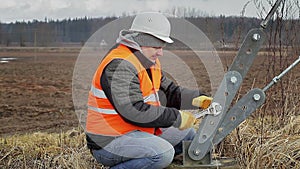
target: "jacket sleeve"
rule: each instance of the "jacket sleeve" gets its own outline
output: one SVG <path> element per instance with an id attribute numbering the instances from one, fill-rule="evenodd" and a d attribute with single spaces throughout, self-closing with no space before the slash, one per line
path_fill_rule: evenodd
<path id="1" fill-rule="evenodd" d="M 205 94 L 198 90 L 193 90 L 181 87 L 177 85 L 171 80 L 164 75 L 163 74 L 161 80 L 160 95 L 160 99 L 162 103 L 168 107 L 173 107 L 177 109 L 197 109 L 198 107 L 193 106 L 192 103 L 193 98 L 203 95 L 205 95 Z"/>
<path id="2" fill-rule="evenodd" d="M 127 122 L 138 126 L 145 127 L 168 127 L 173 126 L 178 128 L 181 122 L 181 117 L 178 110 L 175 108 L 170 108 L 162 106 L 154 106 L 144 103 L 143 97 L 142 93 L 140 89 L 140 83 L 137 75 L 137 71 L 131 63 L 125 60 L 119 59 L 115 59 L 107 65 L 102 74 L 100 81 L 103 90 L 107 97 L 121 117 Z"/>

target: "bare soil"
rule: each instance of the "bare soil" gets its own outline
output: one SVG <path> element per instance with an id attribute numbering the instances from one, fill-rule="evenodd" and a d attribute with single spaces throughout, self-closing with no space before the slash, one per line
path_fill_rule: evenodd
<path id="1" fill-rule="evenodd" d="M 21 133 L 28 133 L 38 131 L 58 132 L 70 129 L 78 126 L 78 120 L 74 110 L 72 99 L 72 80 L 74 65 L 81 48 L 40 48 L 36 49 L 30 48 L 2 48 L 0 51 L 0 58 L 7 57 L 17 58 L 17 60 L 13 60 L 7 63 L 0 63 L 0 136 Z M 244 81 L 242 91 L 246 92 L 253 87 L 263 87 L 272 76 L 268 70 L 267 64 L 268 58 L 265 56 L 259 56 L 255 61 Z M 188 51 L 173 51 L 178 55 L 187 63 L 192 70 L 196 79 L 198 85 L 205 93 L 211 93 L 211 88 L 207 74 L 201 62 L 195 62 L 195 57 L 193 53 Z M 230 65 L 237 51 L 218 51 L 219 55 L 223 63 L 225 69 Z M 300 73 L 298 65 L 291 78 L 299 85 Z"/>
<path id="2" fill-rule="evenodd" d="M 74 112 L 71 94 L 72 84 L 72 76 L 74 64 L 78 54 L 78 50 L 66 52 L 48 49 L 32 50 L 26 50 L 19 49 L 15 50 L 2 50 L 0 53 L 0 57 L 11 57 L 19 59 L 17 60 L 13 60 L 7 63 L 0 64 L 0 135 L 23 133 L 28 133 L 36 131 L 42 131 L 57 132 L 69 129 L 78 125 L 78 121 Z"/>

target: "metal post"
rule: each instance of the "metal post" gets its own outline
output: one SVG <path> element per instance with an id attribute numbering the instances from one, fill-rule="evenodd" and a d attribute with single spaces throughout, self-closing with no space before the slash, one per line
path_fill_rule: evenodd
<path id="1" fill-rule="evenodd" d="M 260 26 L 264 29 L 267 27 L 268 23 L 271 19 L 271 16 L 272 18 L 275 12 L 279 6 L 282 0 L 277 0 L 276 3 L 275 3 L 266 17 L 261 23 Z"/>
<path id="2" fill-rule="evenodd" d="M 287 68 L 279 75 L 273 78 L 273 80 L 265 87 L 264 87 L 263 91 L 265 92 L 267 90 L 273 85 L 276 83 L 289 71 L 300 62 L 300 55 L 299 58 Z"/>

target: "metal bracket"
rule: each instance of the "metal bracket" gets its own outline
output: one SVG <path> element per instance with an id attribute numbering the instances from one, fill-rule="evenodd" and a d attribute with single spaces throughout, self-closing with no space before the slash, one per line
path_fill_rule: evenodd
<path id="1" fill-rule="evenodd" d="M 205 116 L 201 123 L 200 124 L 196 134 L 189 148 L 188 153 L 190 157 L 194 160 L 199 160 L 203 158 L 211 148 L 212 144 L 212 140 L 225 113 L 228 109 L 229 106 L 237 92 L 242 81 L 242 78 L 239 72 L 234 71 L 230 71 L 225 74 L 225 75 L 217 92 L 214 98 L 214 102 L 220 103 L 222 105 L 223 109 L 221 113 L 216 116 Z"/>
<path id="2" fill-rule="evenodd" d="M 248 71 L 254 60 L 262 44 L 264 43 L 266 36 L 262 28 L 254 29 L 249 31 L 243 43 L 228 72 L 225 76 L 223 80 L 214 97 L 214 101 L 220 103 L 224 102 L 222 114 L 221 112 L 220 115 L 212 117 L 213 116 L 206 116 L 202 121 L 199 126 L 196 136 L 193 140 L 191 144 L 188 152 L 191 158 L 195 160 L 199 160 L 203 158 L 207 152 L 211 149 L 212 145 L 212 141 L 215 134 L 219 126 L 222 122 L 224 116 L 228 109 L 240 86 L 243 79 Z M 226 101 L 222 100 L 225 96 Z"/>
<path id="3" fill-rule="evenodd" d="M 177 167 L 179 168 L 192 169 L 196 169 L 204 168 L 202 169 L 221 168 L 231 168 L 231 169 L 235 168 L 235 169 L 240 167 L 237 166 L 237 162 L 235 159 L 231 158 L 217 158 L 211 159 L 211 152 L 207 153 L 205 157 L 202 159 L 198 161 L 196 161 L 190 158 L 187 153 L 189 147 L 191 142 L 189 141 L 184 141 L 183 144 L 183 166 L 185 167 Z"/>
<path id="4" fill-rule="evenodd" d="M 265 94 L 263 90 L 256 88 L 257 89 L 253 89 L 250 91 L 235 104 L 226 114 L 224 118 L 223 122 L 218 129 L 218 130 L 213 140 L 213 144 L 215 145 L 219 143 L 241 123 L 253 112 L 265 102 Z"/>
<path id="5" fill-rule="evenodd" d="M 234 70 L 239 72 L 242 76 L 243 79 L 251 66 L 257 54 L 260 49 L 266 38 L 266 36 L 262 29 L 258 28 L 257 28 L 249 31 L 240 49 L 231 66 L 229 69 L 229 71 Z"/>
<path id="6" fill-rule="evenodd" d="M 252 90 L 245 96 L 226 114 L 242 82 L 253 62 L 266 38 L 266 35 L 263 30 L 264 30 L 279 6 L 282 0 L 277 0 L 271 10 L 261 24 L 261 28 L 251 29 L 246 36 L 238 53 L 228 71 L 225 75 L 214 97 L 214 102 L 220 103 L 223 109 L 221 112 L 213 116 L 206 115 L 200 124 L 196 134 L 192 142 L 185 145 L 186 149 L 184 156 L 188 156 L 190 163 L 207 163 L 207 165 L 211 165 L 211 160 L 205 160 L 210 154 L 213 145 L 218 143 L 234 129 L 238 125 L 248 117 L 255 110 L 264 103 L 265 99 L 264 91 L 260 89 L 256 89 Z M 214 114 L 212 113 L 204 112 L 201 114 Z"/>
<path id="7" fill-rule="evenodd" d="M 188 152 L 191 158 L 195 160 L 199 160 L 203 158 L 207 152 L 211 150 L 213 138 L 223 120 L 223 118 L 228 109 L 240 86 L 243 79 L 248 71 L 254 60 L 260 48 L 264 41 L 266 36 L 262 29 L 251 29 L 247 35 L 237 55 L 228 72 L 226 73 L 224 78 L 214 97 L 214 101 L 220 103 L 224 109 L 218 116 L 205 116 L 205 117 L 200 124 L 196 135 L 191 144 Z M 224 98 L 226 99 L 224 102 Z"/>

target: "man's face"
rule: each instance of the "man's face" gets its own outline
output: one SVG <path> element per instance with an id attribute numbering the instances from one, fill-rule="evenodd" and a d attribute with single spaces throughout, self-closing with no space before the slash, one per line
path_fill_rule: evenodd
<path id="1" fill-rule="evenodd" d="M 161 47 L 148 47 L 144 46 L 142 47 L 141 48 L 143 53 L 150 61 L 155 62 L 155 61 L 159 56 L 163 56 L 163 48 Z"/>

